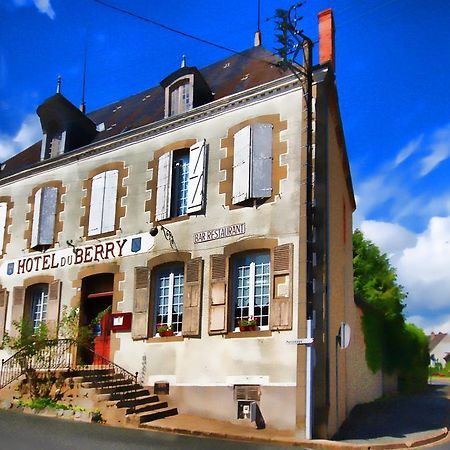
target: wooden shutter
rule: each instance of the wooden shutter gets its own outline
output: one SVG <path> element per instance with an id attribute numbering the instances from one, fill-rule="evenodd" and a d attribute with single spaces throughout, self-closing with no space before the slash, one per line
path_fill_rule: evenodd
<path id="1" fill-rule="evenodd" d="M 106 176 L 105 171 L 93 177 L 91 185 L 91 195 L 89 216 L 88 233 L 89 236 L 96 235 L 101 233 L 102 223 L 102 216 L 104 195 L 105 181 Z"/>
<path id="2" fill-rule="evenodd" d="M 6 318 L 8 302 L 8 294 L 7 290 L 3 288 L 4 289 L 0 289 L 0 343 L 3 339 L 5 330 Z"/>
<path id="3" fill-rule="evenodd" d="M 232 203 L 236 204 L 250 198 L 249 179 L 250 181 L 250 158 L 251 136 L 251 129 L 249 125 L 237 132 L 234 136 L 233 176 L 233 186 Z"/>
<path id="4" fill-rule="evenodd" d="M 3 252 L 3 249 L 4 239 L 6 228 L 5 230 L 6 225 L 7 211 L 7 203 L 3 202 L 4 203 L 0 203 L 0 256 Z"/>
<path id="5" fill-rule="evenodd" d="M 190 147 L 189 160 L 189 176 L 188 189 L 187 212 L 190 213 L 198 212 L 203 210 L 205 205 L 206 200 L 205 185 L 206 175 L 207 151 L 206 140 L 203 140 Z"/>
<path id="6" fill-rule="evenodd" d="M 14 326 L 13 322 L 21 323 L 24 314 L 25 294 L 25 288 L 20 286 L 13 287 L 13 293 L 12 316 L 12 322 L 11 326 L 10 335 L 16 337 L 18 334 L 18 329 Z"/>
<path id="7" fill-rule="evenodd" d="M 251 149 L 251 165 L 250 198 L 266 198 L 272 196 L 272 124 L 268 123 L 257 123 L 252 126 Z"/>
<path id="8" fill-rule="evenodd" d="M 32 227 L 31 248 L 33 248 L 40 244 L 39 243 L 39 227 L 41 212 L 41 205 L 42 189 L 40 189 L 35 193 L 34 200 L 34 207 L 32 223 Z"/>
<path id="9" fill-rule="evenodd" d="M 47 314 L 46 321 L 50 337 L 52 338 L 57 336 L 57 331 L 59 319 L 61 288 L 62 284 L 60 280 L 56 280 L 50 283 L 49 282 L 48 291 Z"/>
<path id="10" fill-rule="evenodd" d="M 157 191 L 156 194 L 156 219 L 157 221 L 166 219 L 170 217 L 171 194 L 172 174 L 172 167 L 173 153 L 169 152 L 164 154 L 159 158 L 158 165 Z"/>
<path id="11" fill-rule="evenodd" d="M 228 276 L 228 261 L 226 255 L 211 255 L 210 260 L 210 278 L 209 309 L 209 334 L 223 334 L 227 332 L 227 320 L 228 316 L 227 312 L 228 300 L 227 296 Z"/>
<path id="12" fill-rule="evenodd" d="M 292 297 L 292 274 L 293 244 L 284 244 L 274 248 L 272 254 L 272 297 L 270 307 L 270 330 L 287 330 L 292 329 L 292 310 L 293 306 Z"/>
<path id="13" fill-rule="evenodd" d="M 39 221 L 38 241 L 38 245 L 53 245 L 55 224 L 58 189 L 55 187 L 44 187 L 42 190 L 41 203 L 40 207 L 41 211 Z"/>
<path id="14" fill-rule="evenodd" d="M 117 198 L 118 176 L 118 170 L 111 170 L 106 172 L 105 173 L 104 195 L 103 198 L 102 214 L 101 233 L 111 232 L 115 230 L 116 209 Z"/>
<path id="15" fill-rule="evenodd" d="M 189 261 L 185 264 L 184 287 L 183 312 L 182 335 L 191 337 L 200 335 L 201 327 L 201 308 L 202 290 L 203 268 L 203 262 L 202 258 L 196 258 Z"/>
<path id="16" fill-rule="evenodd" d="M 132 332 L 132 339 L 136 340 L 148 338 L 149 328 L 149 269 L 146 267 L 135 267 L 135 279 L 134 296 L 133 309 Z"/>

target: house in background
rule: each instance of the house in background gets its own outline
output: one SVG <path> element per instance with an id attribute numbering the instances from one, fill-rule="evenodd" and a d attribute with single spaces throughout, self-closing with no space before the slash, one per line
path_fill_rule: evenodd
<path id="1" fill-rule="evenodd" d="M 434 367 L 439 363 L 443 368 L 450 359 L 450 334 L 440 332 L 436 333 L 432 332 L 430 336 L 428 336 L 429 344 L 429 349 L 431 361 L 431 365 Z"/>
<path id="2" fill-rule="evenodd" d="M 331 437 L 356 403 L 382 395 L 380 380 L 367 370 L 359 313 L 353 300 L 352 237 L 352 214 L 355 203 L 341 120 L 334 71 L 334 27 L 331 9 L 320 13 L 319 63 L 314 67 L 312 177 L 313 239 L 307 243 L 306 114 L 303 87 L 296 76 L 280 69 L 277 58 L 259 45 L 201 69 L 183 64 L 157 86 L 87 114 L 58 92 L 43 102 L 37 110 L 42 126 L 43 139 L 2 164 L 0 183 L 1 266 L 0 315 L 1 332 L 13 330 L 12 321 L 28 317 L 36 329 L 43 320 L 56 332 L 63 305 L 80 308 L 80 325 L 88 325 L 102 317 L 93 346 L 97 358 L 106 358 L 134 373 L 147 387 L 161 381 L 169 382 L 171 399 L 181 412 L 237 421 L 238 409 L 245 401 L 256 401 L 268 426 L 307 434 L 308 426 L 316 437 Z M 307 300 L 313 305 L 312 341 L 307 341 Z M 307 245 L 312 245 L 311 271 L 307 271 Z M 315 367 L 307 365 L 308 347 L 314 352 Z"/>

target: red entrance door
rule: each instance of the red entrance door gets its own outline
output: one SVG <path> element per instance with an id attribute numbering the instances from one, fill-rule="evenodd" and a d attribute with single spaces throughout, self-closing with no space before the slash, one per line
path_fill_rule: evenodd
<path id="1" fill-rule="evenodd" d="M 105 358 L 109 360 L 110 354 L 110 346 L 111 324 L 111 314 L 108 310 L 103 316 L 100 321 L 97 328 L 99 334 L 94 337 L 94 350 L 95 354 L 93 362 L 94 365 L 103 364 L 103 361 L 101 357 Z"/>

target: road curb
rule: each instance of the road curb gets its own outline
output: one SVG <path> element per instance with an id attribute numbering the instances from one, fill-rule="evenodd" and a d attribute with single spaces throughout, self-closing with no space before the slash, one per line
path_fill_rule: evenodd
<path id="1" fill-rule="evenodd" d="M 442 440 L 448 435 L 448 429 L 444 428 L 431 435 L 421 439 L 410 441 L 378 443 L 352 443 L 340 441 L 322 440 L 318 439 L 308 440 L 295 440 L 291 438 L 269 438 L 254 436 L 246 436 L 223 432 L 207 431 L 189 429 L 177 427 L 168 427 L 154 426 L 147 424 L 143 428 L 148 430 L 162 432 L 167 432 L 185 435 L 234 440 L 252 442 L 264 442 L 272 444 L 276 444 L 299 447 L 302 446 L 317 449 L 362 450 L 386 450 L 415 448 Z"/>

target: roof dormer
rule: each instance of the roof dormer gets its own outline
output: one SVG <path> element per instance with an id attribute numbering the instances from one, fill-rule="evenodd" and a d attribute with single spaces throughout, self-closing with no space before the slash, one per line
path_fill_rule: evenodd
<path id="1" fill-rule="evenodd" d="M 61 94 L 58 92 L 46 100 L 37 109 L 37 113 L 40 119 L 43 134 L 41 152 L 41 160 L 52 158 L 88 144 L 93 140 L 97 132 L 95 123 L 90 120 L 87 116 Z"/>
<path id="2" fill-rule="evenodd" d="M 160 82 L 165 91 L 165 117 L 168 117 L 180 114 L 190 110 L 195 107 L 205 104 L 213 100 L 213 96 L 211 90 L 203 77 L 196 67 L 185 67 L 183 66 Z"/>

